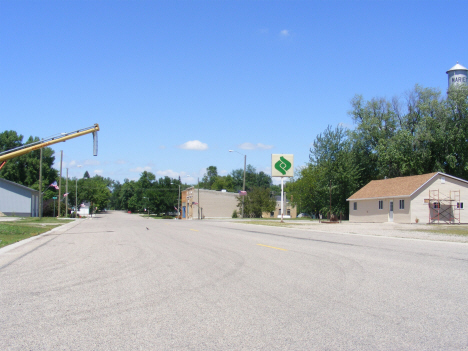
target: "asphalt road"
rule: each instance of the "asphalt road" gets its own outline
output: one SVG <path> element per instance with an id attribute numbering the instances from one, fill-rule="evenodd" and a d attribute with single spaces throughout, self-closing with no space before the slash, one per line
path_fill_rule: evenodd
<path id="1" fill-rule="evenodd" d="M 91 220 L 82 220 L 9 250 L 0 251 L 0 350 L 459 350 L 468 349 L 468 244 L 312 232 L 296 229 L 258 226 L 218 221 L 184 221 L 147 219 L 123 213 L 110 213 Z"/>

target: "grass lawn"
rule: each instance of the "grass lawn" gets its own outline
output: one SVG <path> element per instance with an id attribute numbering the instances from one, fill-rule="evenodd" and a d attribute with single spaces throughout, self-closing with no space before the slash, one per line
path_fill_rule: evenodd
<path id="1" fill-rule="evenodd" d="M 9 245 L 27 238 L 41 234 L 61 225 L 68 223 L 71 220 L 65 220 L 53 218 L 42 218 L 41 220 L 38 218 L 24 218 L 23 220 L 0 222 L 0 248 Z"/>

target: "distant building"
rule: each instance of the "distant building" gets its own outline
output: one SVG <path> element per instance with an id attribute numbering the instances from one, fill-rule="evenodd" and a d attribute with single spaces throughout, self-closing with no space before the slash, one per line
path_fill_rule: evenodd
<path id="1" fill-rule="evenodd" d="M 90 216 L 89 215 L 90 204 L 89 202 L 85 202 L 81 204 L 80 204 L 78 208 L 78 212 L 77 212 L 80 217 Z"/>
<path id="2" fill-rule="evenodd" d="M 349 222 L 371 222 L 424 223 L 468 223 L 468 212 L 464 212 L 464 199 L 468 199 L 468 181 L 439 172 L 427 174 L 379 180 L 374 180 L 370 182 L 347 199 L 349 203 Z"/>
<path id="3" fill-rule="evenodd" d="M 448 75 L 448 87 L 454 86 L 462 84 L 468 84 L 467 76 L 468 74 L 468 69 L 461 65 L 457 62 L 458 63 L 446 72 Z"/>
<path id="4" fill-rule="evenodd" d="M 297 216 L 297 208 L 291 204 L 287 197 L 285 192 L 283 199 L 284 203 L 283 204 L 283 218 L 296 218 Z M 275 210 L 271 212 L 264 212 L 262 215 L 263 218 L 281 218 L 281 196 L 277 196 L 275 197 L 276 203 Z"/>
<path id="5" fill-rule="evenodd" d="M 33 217 L 39 217 L 39 191 L 4 179 L 0 177 L 0 212 L 8 216 Z"/>
<path id="6" fill-rule="evenodd" d="M 224 191 L 220 191 L 201 189 L 199 190 L 193 187 L 191 187 L 181 192 L 181 219 L 205 219 L 212 218 L 232 218 L 233 211 L 238 210 L 237 203 L 238 193 L 232 193 Z"/>

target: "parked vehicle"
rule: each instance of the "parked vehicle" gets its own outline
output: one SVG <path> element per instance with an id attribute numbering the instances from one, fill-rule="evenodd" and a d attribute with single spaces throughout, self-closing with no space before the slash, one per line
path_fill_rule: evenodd
<path id="1" fill-rule="evenodd" d="M 305 213 L 301 213 L 297 215 L 297 218 L 310 218 L 311 216 L 309 214 Z"/>

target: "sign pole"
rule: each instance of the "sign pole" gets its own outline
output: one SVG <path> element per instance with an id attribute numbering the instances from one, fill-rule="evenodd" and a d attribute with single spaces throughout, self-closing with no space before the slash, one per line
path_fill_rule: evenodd
<path id="1" fill-rule="evenodd" d="M 281 223 L 283 223 L 284 213 L 284 177 L 294 177 L 294 169 L 293 164 L 294 156 L 291 154 L 272 154 L 272 177 L 281 177 L 281 204 L 280 208 L 281 214 Z"/>
<path id="2" fill-rule="evenodd" d="M 284 184 L 284 177 L 281 177 L 281 223 L 283 223 L 283 215 L 284 211 L 283 208 L 284 198 L 283 200 L 284 194 L 283 188 Z"/>

